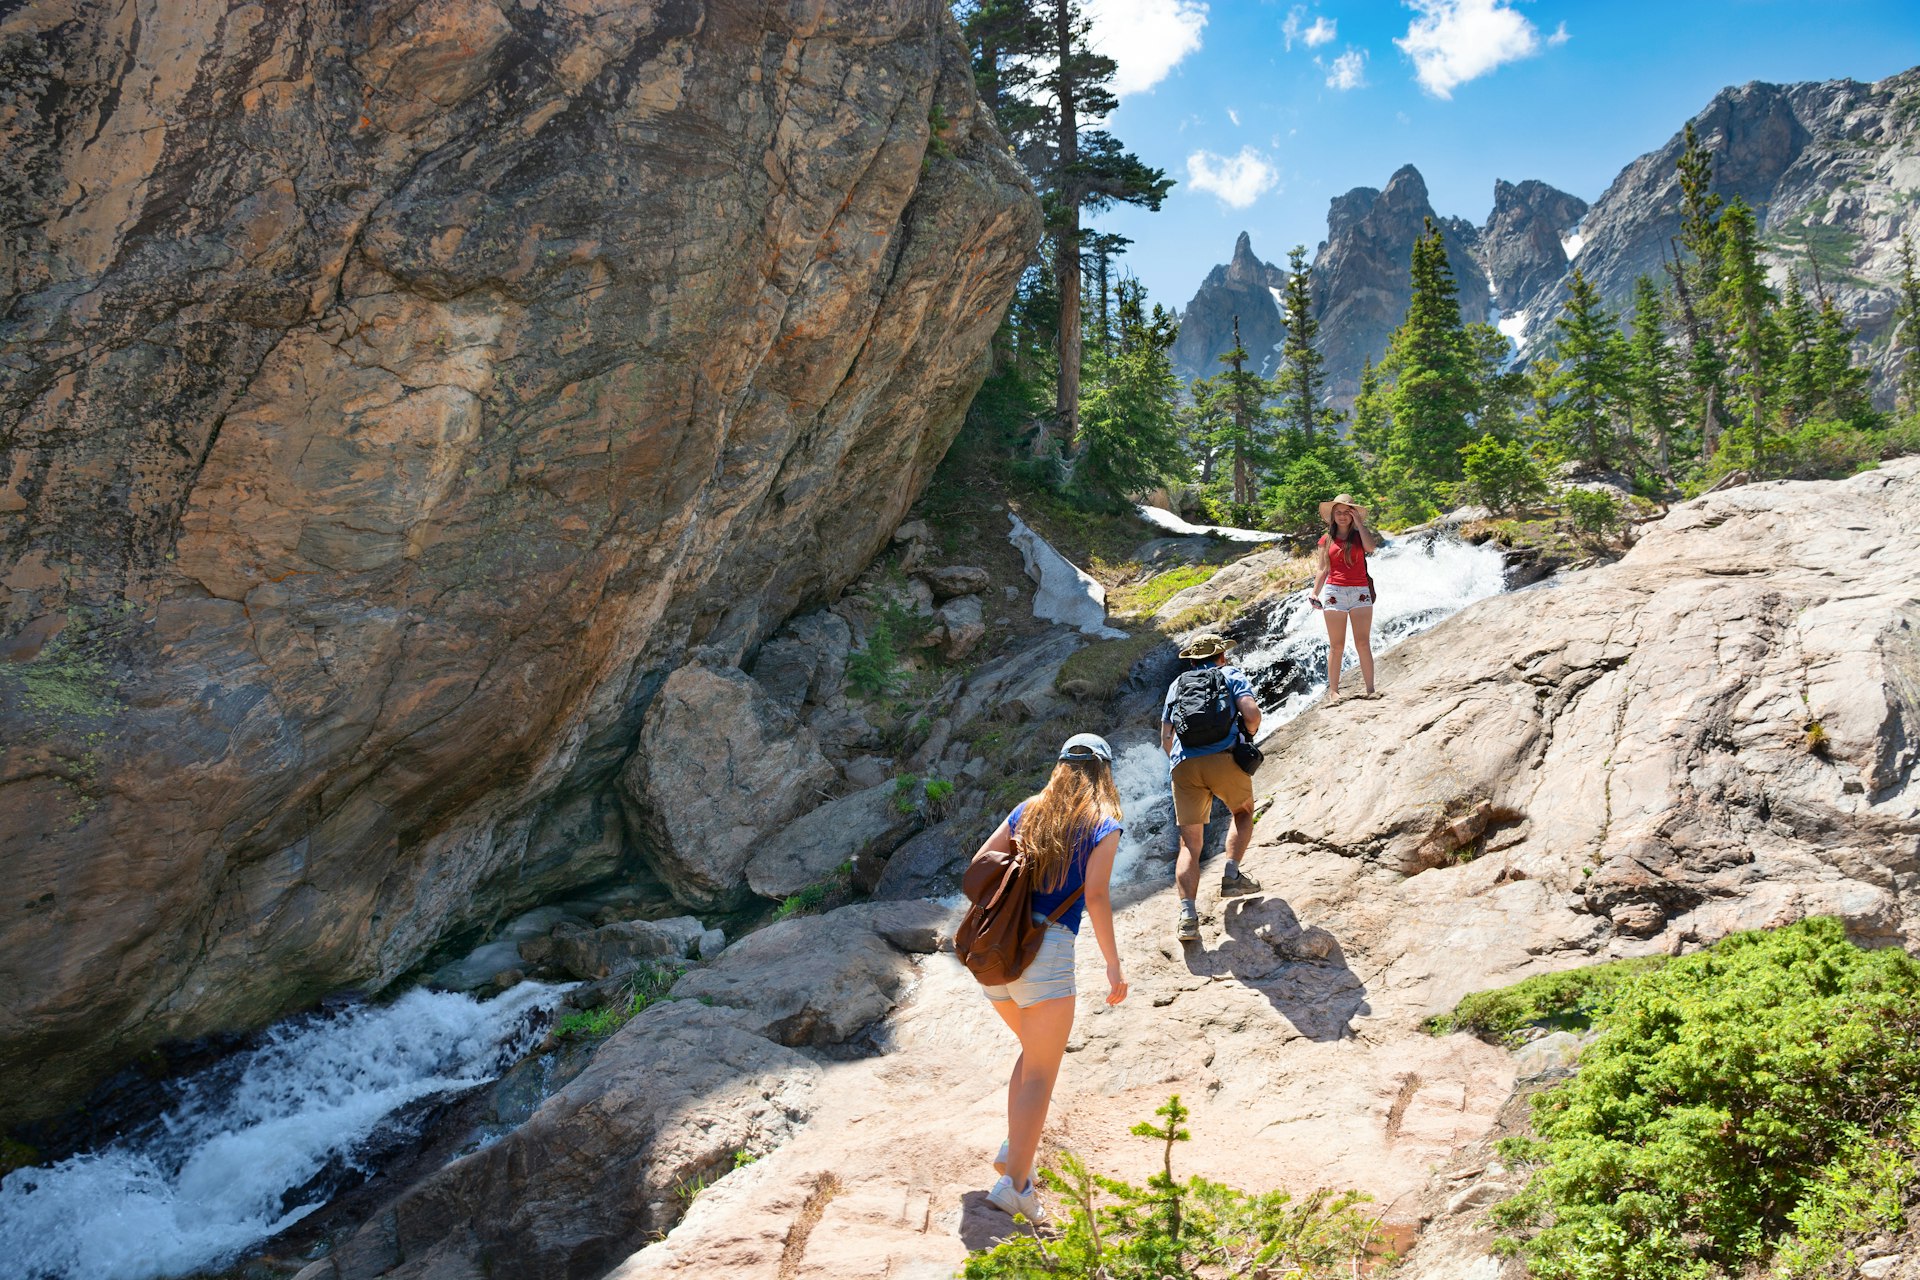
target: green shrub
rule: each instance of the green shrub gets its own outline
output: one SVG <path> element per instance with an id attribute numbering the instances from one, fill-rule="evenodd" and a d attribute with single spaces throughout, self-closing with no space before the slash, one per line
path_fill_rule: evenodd
<path id="1" fill-rule="evenodd" d="M 1593 539 L 1603 539 L 1620 525 L 1622 518 L 1622 508 L 1618 499 L 1609 491 L 1574 488 L 1562 495 L 1568 519 L 1578 533 Z"/>
<path id="2" fill-rule="evenodd" d="M 686 965 L 669 964 L 642 967 L 626 982 L 624 999 L 611 1001 L 597 1009 L 576 1011 L 565 1015 L 556 1022 L 553 1033 L 560 1038 L 596 1039 L 610 1035 L 643 1010 L 667 996 L 675 982 L 686 972 Z"/>
<path id="3" fill-rule="evenodd" d="M 777 921 L 818 912 L 827 900 L 830 886 L 824 883 L 816 883 L 805 887 L 782 900 L 774 912 L 773 919 Z"/>
<path id="4" fill-rule="evenodd" d="M 1435 1035 L 1464 1031 L 1492 1044 L 1514 1046 L 1523 1030 L 1536 1027 L 1552 1030 L 1585 1030 L 1611 1007 L 1629 982 L 1664 964 L 1667 957 L 1650 957 L 1613 962 L 1538 976 L 1499 990 L 1473 993 L 1464 998 L 1452 1013 L 1429 1019 L 1426 1030 Z"/>
<path id="5" fill-rule="evenodd" d="M 905 774 L 896 778 L 894 783 L 892 801 L 896 810 L 903 815 L 911 814 L 919 808 L 921 797 L 923 793 L 921 780 L 914 774 Z"/>
<path id="6" fill-rule="evenodd" d="M 1643 975 L 1619 991 L 1574 1079 L 1534 1098 L 1531 1136 L 1504 1139 L 1501 1154 L 1532 1172 L 1522 1194 L 1494 1208 L 1496 1222 L 1533 1229 L 1520 1245 L 1536 1280 L 1710 1280 L 1774 1266 L 1776 1275 L 1799 1275 L 1842 1252 L 1846 1235 L 1896 1225 L 1900 1198 L 1913 1179 L 1914 1129 L 1920 1118 L 1920 965 L 1899 949 L 1864 951 L 1847 942 L 1841 921 L 1816 918 L 1776 931 L 1741 934 Z"/>
<path id="7" fill-rule="evenodd" d="M 1462 487 L 1463 495 L 1497 512 L 1505 512 L 1544 500 L 1549 492 L 1545 474 L 1529 450 L 1520 442 L 1507 442 L 1488 435 L 1463 447 L 1460 454 L 1465 478 Z"/>
<path id="8" fill-rule="evenodd" d="M 1143 1187 L 1093 1173 L 1072 1153 L 1062 1154 L 1059 1171 L 1042 1169 L 1040 1181 L 1068 1202 L 1070 1216 L 1059 1233 L 1046 1239 L 1022 1233 L 970 1256 L 961 1274 L 969 1280 L 1036 1280 L 1040 1277 L 1078 1277 L 1087 1280 L 1159 1280 L 1163 1277 L 1212 1276 L 1268 1276 L 1304 1280 L 1351 1275 L 1379 1244 L 1378 1221 L 1359 1210 L 1369 1198 L 1357 1192 L 1316 1191 L 1296 1204 L 1286 1192 L 1249 1193 L 1196 1176 L 1180 1183 L 1172 1175 L 1172 1150 L 1191 1136 L 1183 1125 L 1189 1114 L 1176 1095 L 1156 1112 L 1166 1123 L 1141 1122 L 1131 1132 L 1162 1144 L 1163 1166 Z"/>

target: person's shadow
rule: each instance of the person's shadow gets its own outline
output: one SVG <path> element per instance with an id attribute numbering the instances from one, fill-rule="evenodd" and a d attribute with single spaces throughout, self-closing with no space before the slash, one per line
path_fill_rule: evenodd
<path id="1" fill-rule="evenodd" d="M 1037 1233 L 1035 1227 L 1026 1223 L 1015 1223 L 1008 1214 L 992 1202 L 985 1191 L 970 1191 L 961 1196 L 961 1220 L 957 1234 L 970 1252 L 976 1253 L 994 1246 L 1016 1235 Z M 1050 1205 L 1058 1205 L 1059 1197 L 1048 1194 Z"/>
<path id="2" fill-rule="evenodd" d="M 1219 907 L 1226 937 L 1211 951 L 1202 943 L 1183 944 L 1189 971 L 1207 977 L 1230 976 L 1243 985 L 1262 993 L 1302 1035 L 1319 1042 L 1339 1040 L 1352 1034 L 1351 1019 L 1371 1012 L 1363 982 L 1350 969 L 1337 939 L 1325 929 L 1302 925 L 1287 902 L 1276 896 L 1256 894 L 1222 900 Z"/>

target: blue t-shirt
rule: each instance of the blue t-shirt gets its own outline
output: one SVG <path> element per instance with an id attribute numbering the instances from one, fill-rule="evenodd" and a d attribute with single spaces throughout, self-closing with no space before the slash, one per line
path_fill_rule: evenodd
<path id="1" fill-rule="evenodd" d="M 1084 887 L 1091 852 L 1106 836 L 1124 830 L 1120 822 L 1110 817 L 1103 817 L 1090 833 L 1084 834 L 1076 842 L 1066 878 L 1058 888 L 1049 892 L 1035 891 L 1032 898 L 1033 911 L 1048 916 L 1068 897 Z M 1083 895 L 1062 914 L 1058 922 L 1077 936 L 1085 901 Z M 1010 813 L 1007 821 L 1010 833 L 1017 832 L 1018 823 L 1028 802 L 1024 801 Z"/>
<path id="2" fill-rule="evenodd" d="M 1176 765 L 1186 759 L 1214 754 L 1231 749 L 1242 738 L 1240 721 L 1236 713 L 1234 725 L 1225 738 L 1212 745 L 1200 747 L 1188 747 L 1181 743 L 1176 735 L 1174 741 L 1174 753 L 1170 758 L 1171 764 Z M 1229 665 L 1219 668 L 1227 683 L 1230 697 L 1236 708 L 1240 697 L 1254 697 L 1250 681 L 1238 668 Z M 1169 685 L 1163 707 L 1163 723 L 1170 723 L 1176 681 Z"/>

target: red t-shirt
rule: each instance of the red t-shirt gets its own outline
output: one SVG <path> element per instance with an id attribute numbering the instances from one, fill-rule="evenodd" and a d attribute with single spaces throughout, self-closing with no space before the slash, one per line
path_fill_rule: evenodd
<path id="1" fill-rule="evenodd" d="M 1365 586 L 1369 585 L 1364 544 L 1357 535 L 1345 543 L 1333 542 L 1323 533 L 1319 544 L 1328 553 L 1331 569 L 1328 581 L 1331 585 L 1347 587 Z"/>

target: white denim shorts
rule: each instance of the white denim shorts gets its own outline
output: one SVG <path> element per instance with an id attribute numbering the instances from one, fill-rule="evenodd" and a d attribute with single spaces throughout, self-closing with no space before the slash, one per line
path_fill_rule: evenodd
<path id="1" fill-rule="evenodd" d="M 1374 601 L 1373 590 L 1367 586 L 1343 586 L 1328 584 L 1323 587 L 1322 600 L 1324 609 L 1331 612 L 1349 612 L 1356 609 L 1373 607 Z"/>
<path id="2" fill-rule="evenodd" d="M 998 1002 L 1010 1001 L 1023 1008 L 1048 1000 L 1075 996 L 1074 953 L 1076 935 L 1062 924 L 1056 922 L 1048 925 L 1040 948 L 1031 964 L 1009 984 L 983 986 L 988 999 Z M 1045 922 L 1046 916 L 1036 913 L 1035 922 Z"/>

